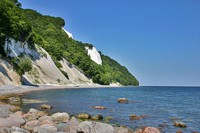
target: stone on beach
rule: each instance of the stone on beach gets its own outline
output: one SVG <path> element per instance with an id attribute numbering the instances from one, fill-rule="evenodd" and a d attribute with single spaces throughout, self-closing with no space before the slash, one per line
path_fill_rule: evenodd
<path id="1" fill-rule="evenodd" d="M 129 103 L 129 100 L 125 98 L 119 98 L 118 101 L 118 103 L 125 103 L 125 104 Z"/>
<path id="2" fill-rule="evenodd" d="M 50 116 L 43 116 L 38 119 L 40 122 L 47 121 L 45 120 L 53 121 L 53 118 Z"/>
<path id="3" fill-rule="evenodd" d="M 114 133 L 114 128 L 110 125 L 103 123 L 98 122 L 84 121 L 85 122 L 81 122 L 78 126 L 78 133 L 80 132 L 81 133 Z"/>
<path id="4" fill-rule="evenodd" d="M 69 114 L 65 113 L 56 113 L 51 116 L 53 120 L 53 121 L 58 122 L 68 122 L 70 118 Z"/>
<path id="5" fill-rule="evenodd" d="M 20 133 L 30 133 L 30 131 L 17 127 L 12 127 L 11 129 L 15 131 L 11 133 L 17 132 Z"/>
<path id="6" fill-rule="evenodd" d="M 119 127 L 114 127 L 114 133 L 133 133 L 133 130 L 129 128 Z"/>
<path id="7" fill-rule="evenodd" d="M 157 128 L 153 127 L 147 127 L 143 129 L 139 129 L 134 133 L 161 133 Z"/>
<path id="8" fill-rule="evenodd" d="M 24 128 L 30 131 L 33 131 L 34 128 L 41 125 L 41 122 L 37 121 L 39 120 L 34 120 L 32 121 L 28 121 L 24 126 Z"/>
<path id="9" fill-rule="evenodd" d="M 82 114 L 78 114 L 77 117 L 79 119 L 90 119 L 91 117 L 91 115 L 87 113 L 80 113 Z"/>
<path id="10" fill-rule="evenodd" d="M 57 128 L 54 126 L 47 124 L 45 124 L 34 128 L 34 132 L 37 133 L 53 133 L 57 132 Z"/>

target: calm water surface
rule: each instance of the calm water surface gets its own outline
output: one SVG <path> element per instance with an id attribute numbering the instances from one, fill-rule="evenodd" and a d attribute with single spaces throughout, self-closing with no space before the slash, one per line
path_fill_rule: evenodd
<path id="1" fill-rule="evenodd" d="M 167 124 L 167 127 L 161 128 L 163 132 L 172 133 L 181 130 L 184 132 L 189 133 L 193 131 L 200 131 L 200 87 L 124 87 L 122 88 L 103 88 L 93 89 L 89 88 L 81 89 L 59 90 L 51 90 L 39 92 L 32 92 L 24 95 L 23 98 L 28 99 L 44 100 L 44 103 L 50 104 L 54 106 L 53 112 L 63 111 L 67 112 L 71 115 L 75 115 L 79 113 L 86 112 L 95 115 L 100 114 L 104 116 L 112 116 L 114 119 L 110 122 L 116 123 L 121 125 L 125 125 L 135 129 L 144 126 L 150 126 L 159 127 L 158 125 L 163 123 Z M 129 116 L 132 114 L 140 115 L 145 114 L 152 116 L 151 118 L 145 118 L 139 121 L 133 121 L 129 120 Z M 173 126 L 174 121 L 181 121 L 187 124 L 189 126 L 185 129 L 180 129 Z M 130 103 L 128 104 L 117 104 L 117 98 L 124 97 L 129 99 Z M 25 111 L 32 107 L 37 109 L 40 104 L 29 103 L 31 104 L 24 104 L 23 107 Z M 105 106 L 108 108 L 105 110 L 96 110 L 91 107 L 99 105 Z"/>

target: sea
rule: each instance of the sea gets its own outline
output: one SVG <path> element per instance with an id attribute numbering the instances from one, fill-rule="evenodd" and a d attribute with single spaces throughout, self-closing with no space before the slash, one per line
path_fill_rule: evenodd
<path id="1" fill-rule="evenodd" d="M 129 127 L 135 130 L 145 126 L 151 126 L 159 128 L 166 133 L 174 133 L 177 131 L 182 131 L 185 133 L 190 133 L 196 131 L 200 132 L 200 87 L 156 87 L 141 86 L 137 87 L 128 87 L 106 88 L 88 88 L 70 89 L 50 90 L 34 92 L 27 93 L 22 96 L 23 99 L 36 100 L 42 102 L 27 102 L 22 105 L 24 111 L 28 111 L 30 108 L 34 108 L 38 109 L 41 104 L 49 104 L 54 107 L 49 113 L 60 112 L 66 112 L 71 115 L 76 115 L 84 112 L 88 113 L 92 115 L 103 115 L 105 119 L 107 117 L 112 117 L 110 123 L 116 125 L 121 125 Z M 129 116 L 134 114 L 140 116 L 144 114 L 148 116 L 140 120 L 130 120 Z M 178 128 L 174 126 L 174 122 L 182 122 L 186 124 L 188 128 Z M 130 102 L 127 104 L 120 104 L 116 101 L 120 98 L 127 98 Z M 92 108 L 94 106 L 104 106 L 108 109 L 103 110 L 99 110 Z M 158 126 L 161 124 L 163 127 Z"/>

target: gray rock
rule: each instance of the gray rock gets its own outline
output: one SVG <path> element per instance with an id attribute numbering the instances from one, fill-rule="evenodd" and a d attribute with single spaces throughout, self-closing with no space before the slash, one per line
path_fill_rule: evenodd
<path id="1" fill-rule="evenodd" d="M 133 133 L 133 130 L 129 128 L 119 127 L 114 127 L 114 133 Z"/>
<path id="2" fill-rule="evenodd" d="M 29 131 L 18 127 L 12 127 L 13 130 L 17 132 L 24 133 L 31 133 Z"/>
<path id="3" fill-rule="evenodd" d="M 34 128 L 34 132 L 39 133 L 53 133 L 57 132 L 57 128 L 54 126 L 47 124 L 43 125 L 42 125 Z"/>
<path id="4" fill-rule="evenodd" d="M 70 118 L 68 114 L 66 113 L 56 113 L 51 116 L 53 120 L 53 121 L 58 122 L 68 122 Z"/>
<path id="5" fill-rule="evenodd" d="M 38 119 L 41 123 L 42 122 L 46 120 L 53 121 L 53 118 L 50 116 L 43 116 Z"/>
<path id="6" fill-rule="evenodd" d="M 77 132 L 80 133 L 78 132 L 83 133 L 114 133 L 114 128 L 110 125 L 103 123 L 98 122 L 84 121 L 86 122 L 82 122 L 78 125 L 78 129 Z"/>
<path id="7" fill-rule="evenodd" d="M 0 133 L 10 133 L 15 130 L 12 129 L 7 127 L 4 127 L 0 128 Z"/>
<path id="8" fill-rule="evenodd" d="M 143 132 L 144 133 L 161 133 L 157 128 L 153 127 L 146 127 Z"/>
<path id="9" fill-rule="evenodd" d="M 13 105 L 22 105 L 22 101 L 21 97 L 12 97 L 10 98 L 9 99 L 9 103 Z"/>
<path id="10" fill-rule="evenodd" d="M 36 127 L 40 126 L 41 123 L 37 120 L 32 120 L 34 121 L 29 121 L 25 124 L 24 128 L 30 131 L 31 131 Z"/>
<path id="11" fill-rule="evenodd" d="M 19 118 L 15 118 L 14 121 L 12 117 L 12 119 L 10 118 L 0 118 L 0 127 L 10 127 L 15 126 L 19 127 L 24 123 L 24 119 L 23 121 L 22 118 L 17 119 Z"/>

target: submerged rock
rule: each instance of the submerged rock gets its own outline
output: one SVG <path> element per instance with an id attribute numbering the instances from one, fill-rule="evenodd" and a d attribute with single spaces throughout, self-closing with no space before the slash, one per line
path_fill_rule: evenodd
<path id="1" fill-rule="evenodd" d="M 177 127 L 182 128 L 186 128 L 187 126 L 185 123 L 181 122 L 175 122 L 174 126 Z"/>
<path id="2" fill-rule="evenodd" d="M 90 119 L 95 120 L 103 120 L 103 116 L 101 115 L 95 115 L 97 116 L 92 116 L 92 118 Z"/>
<path id="3" fill-rule="evenodd" d="M 22 105 L 22 101 L 21 97 L 17 96 L 19 97 L 10 97 L 9 99 L 9 103 L 12 105 Z"/>
<path id="4" fill-rule="evenodd" d="M 134 114 L 129 117 L 131 121 L 132 120 L 141 120 L 143 118 L 139 116 L 138 116 Z"/>
<path id="5" fill-rule="evenodd" d="M 66 113 L 56 113 L 51 116 L 53 120 L 53 121 L 58 122 L 68 122 L 70 118 L 70 116 Z"/>
<path id="6" fill-rule="evenodd" d="M 125 98 L 119 98 L 118 101 L 118 103 L 125 103 L 125 104 L 129 103 L 129 100 Z"/>
<path id="7" fill-rule="evenodd" d="M 80 113 L 82 114 L 78 114 L 77 117 L 79 119 L 90 119 L 91 117 L 91 115 L 87 113 Z"/>
<path id="8" fill-rule="evenodd" d="M 80 133 L 114 133 L 114 128 L 110 125 L 103 123 L 98 122 L 84 121 L 85 122 L 81 122 L 78 126 L 78 128 L 77 132 Z"/>
<path id="9" fill-rule="evenodd" d="M 102 110 L 106 109 L 106 107 L 104 106 L 94 106 L 91 108 Z"/>

